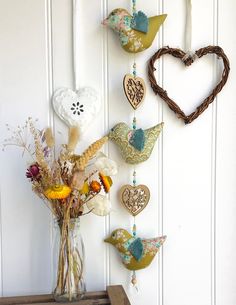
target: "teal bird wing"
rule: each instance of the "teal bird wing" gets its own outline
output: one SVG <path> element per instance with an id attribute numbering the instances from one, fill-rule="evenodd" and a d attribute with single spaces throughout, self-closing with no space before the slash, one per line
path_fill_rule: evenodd
<path id="1" fill-rule="evenodd" d="M 142 259 L 144 252 L 144 246 L 141 238 L 131 237 L 130 239 L 126 241 L 123 245 L 124 249 L 126 249 L 126 251 L 125 253 L 127 257 L 127 254 L 133 257 L 138 261 L 139 261 Z"/>
<path id="2" fill-rule="evenodd" d="M 141 239 L 140 238 L 136 238 L 129 246 L 128 249 L 133 256 L 137 261 L 140 261 L 142 259 L 144 252 L 144 246 Z"/>
<path id="3" fill-rule="evenodd" d="M 147 16 L 141 11 L 136 12 L 138 13 L 134 13 L 131 24 L 131 28 L 140 32 L 147 33 L 149 28 L 149 20 Z"/>
<path id="4" fill-rule="evenodd" d="M 129 142 L 133 147 L 139 151 L 143 151 L 145 143 L 145 134 L 143 130 L 143 129 L 139 128 L 141 129 L 137 129 L 133 131 L 129 140 Z"/>
<path id="5" fill-rule="evenodd" d="M 163 125 L 163 123 L 161 123 L 145 131 L 144 132 L 141 128 L 134 131 L 133 132 L 131 138 L 129 139 L 129 143 L 136 149 L 139 151 L 143 151 L 145 147 L 145 143 L 146 145 L 146 147 L 150 147 L 150 150 L 152 147 L 150 146 L 154 146 L 155 142 L 159 135 L 162 129 Z"/>

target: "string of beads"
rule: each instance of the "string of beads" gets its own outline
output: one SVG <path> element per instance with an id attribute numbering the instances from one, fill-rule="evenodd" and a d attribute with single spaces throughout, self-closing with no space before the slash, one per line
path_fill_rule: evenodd
<path id="1" fill-rule="evenodd" d="M 132 9 L 134 15 L 136 12 L 136 0 L 132 0 Z"/>

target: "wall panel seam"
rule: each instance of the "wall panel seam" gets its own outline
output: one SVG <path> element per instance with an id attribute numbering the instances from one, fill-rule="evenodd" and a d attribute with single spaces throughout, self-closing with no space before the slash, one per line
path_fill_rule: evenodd
<path id="1" fill-rule="evenodd" d="M 104 123 L 103 121 L 104 129 L 104 134 L 106 133 L 109 128 L 109 94 L 108 71 L 108 32 L 106 27 L 103 27 L 102 52 L 102 73 L 103 85 L 102 92 L 103 90 L 104 112 Z M 105 270 L 104 271 L 105 279 L 104 288 L 105 290 L 106 286 L 110 285 L 110 249 L 109 245 L 105 244 L 104 245 L 105 249 L 104 262 L 104 266 Z M 105 217 L 104 226 L 104 235 L 107 236 L 110 232 L 110 215 L 109 215 Z M 108 14 L 108 0 L 104 0 L 100 3 L 102 3 L 102 19 L 105 19 Z M 109 156 L 109 144 L 108 142 L 105 149 L 105 153 Z"/>
<path id="2" fill-rule="evenodd" d="M 216 170 L 217 148 L 217 96 L 212 108 L 212 164 L 211 191 L 211 305 L 216 305 Z M 213 44 L 218 46 L 218 0 L 213 0 Z M 214 84 L 217 79 L 218 73 L 218 60 L 216 57 L 214 61 L 213 80 Z"/>
<path id="3" fill-rule="evenodd" d="M 164 203 L 163 200 L 163 133 L 161 133 L 161 137 L 159 139 L 158 162 L 158 188 L 159 192 L 158 197 L 158 232 L 159 236 L 163 234 L 163 219 L 164 221 L 163 208 Z M 158 305 L 164 305 L 163 294 L 163 248 L 161 248 L 159 260 L 158 273 Z M 158 77 L 162 87 L 164 86 L 163 80 L 164 74 L 163 61 L 163 57 L 160 60 L 160 67 Z M 163 121 L 163 103 L 159 102 L 158 105 L 158 122 Z M 162 27 L 159 33 L 158 46 L 163 46 L 164 38 L 164 27 Z M 158 10 L 157 14 L 163 14 L 164 4 L 164 0 L 157 0 Z"/>
<path id="4" fill-rule="evenodd" d="M 46 67 L 47 89 L 47 97 L 49 110 L 48 111 L 48 125 L 51 127 L 55 135 L 54 124 L 54 118 L 53 111 L 51 105 L 51 99 L 53 92 L 54 87 L 53 84 L 53 55 L 52 26 L 52 0 L 46 0 L 45 5 L 46 22 L 45 27 L 46 52 Z M 51 266 L 53 266 L 53 217 L 51 214 L 50 219 L 50 240 L 51 260 Z M 54 273 L 52 269 L 51 270 L 51 284 L 53 287 L 53 275 Z M 55 150 L 54 152 L 54 157 L 55 155 Z"/>
<path id="5" fill-rule="evenodd" d="M 48 117 L 50 127 L 54 129 L 54 116 L 53 111 L 51 105 L 51 99 L 53 92 L 54 87 L 53 84 L 53 53 L 52 28 L 53 24 L 52 15 L 52 0 L 46 0 L 46 55 L 47 75 L 47 97 L 49 105 L 49 119 Z"/>

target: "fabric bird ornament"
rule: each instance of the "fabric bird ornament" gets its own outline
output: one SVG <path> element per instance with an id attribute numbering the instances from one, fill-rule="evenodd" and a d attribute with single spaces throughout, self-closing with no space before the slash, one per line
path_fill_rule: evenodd
<path id="1" fill-rule="evenodd" d="M 146 130 L 140 129 L 134 130 L 129 128 L 129 126 L 125 123 L 121 122 L 114 126 L 111 130 L 109 134 L 109 139 L 113 141 L 120 148 L 121 154 L 126 163 L 133 164 L 137 164 L 145 161 L 149 158 L 151 154 L 157 139 L 159 135 L 162 130 L 164 123 L 161 123 L 150 128 Z"/>
<path id="2" fill-rule="evenodd" d="M 143 269 L 149 266 L 162 245 L 166 239 L 166 236 L 148 239 L 140 239 L 142 238 L 132 236 L 129 232 L 124 229 L 117 229 L 113 231 L 110 237 L 104 240 L 104 241 L 113 245 L 119 252 L 122 258 L 122 262 L 127 269 L 133 271 Z"/>
<path id="3" fill-rule="evenodd" d="M 105 20 L 101 24 L 109 26 L 113 30 L 119 34 L 120 43 L 123 49 L 127 52 L 132 53 L 136 53 L 141 52 L 147 49 L 151 46 L 154 39 L 160 27 L 166 19 L 167 15 L 165 14 L 148 18 L 142 11 L 140 11 L 131 16 L 129 12 L 122 8 L 118 8 L 113 10 Z"/>

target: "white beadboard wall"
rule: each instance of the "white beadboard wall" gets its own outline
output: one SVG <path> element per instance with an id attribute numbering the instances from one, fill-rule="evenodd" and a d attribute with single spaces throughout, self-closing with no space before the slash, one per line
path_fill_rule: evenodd
<path id="1" fill-rule="evenodd" d="M 161 252 L 149 268 L 138 272 L 139 290 L 138 295 L 130 288 L 130 273 L 122 266 L 115 250 L 104 244 L 102 239 L 117 227 L 131 228 L 132 219 L 121 207 L 117 199 L 117 192 L 122 185 L 130 182 L 133 168 L 123 162 L 115 146 L 110 142 L 104 150 L 119 164 L 119 173 L 115 178 L 111 196 L 113 211 L 109 217 L 101 218 L 91 215 L 82 218 L 82 228 L 86 249 L 86 277 L 88 290 L 101 290 L 110 284 L 123 284 L 133 305 L 236 305 L 236 245 L 235 241 L 236 225 L 236 113 L 235 92 L 236 72 L 235 0 L 193 0 L 193 49 L 217 43 L 223 47 L 231 62 L 231 73 L 228 83 L 213 105 L 189 126 L 185 126 L 150 89 L 146 75 L 147 61 L 160 46 L 184 47 L 185 0 L 137 0 L 137 6 L 149 15 L 167 13 L 168 17 L 152 47 L 136 57 L 138 72 L 147 81 L 147 96 L 145 102 L 136 113 L 139 127 L 147 128 L 161 121 L 165 122 L 164 130 L 149 160 L 137 167 L 138 181 L 148 185 L 151 191 L 151 200 L 149 205 L 137 218 L 139 236 L 148 237 L 166 234 L 168 238 Z M 15 126 L 23 123 L 28 116 L 39 118 L 41 128 L 49 124 L 54 129 L 58 144 L 66 140 L 67 129 L 52 111 L 50 99 L 54 89 L 63 86 L 73 87 L 72 60 L 72 0 L 0 0 L 0 109 L 1 143 L 6 136 L 5 123 Z M 53 224 L 51 215 L 42 203 L 31 191 L 30 185 L 25 178 L 25 166 L 26 158 L 22 158 L 18 150 L 9 148 L 6 153 L 1 153 L 0 250 L 0 295 L 4 296 L 46 293 L 51 292 L 53 274 L 52 261 L 53 257 L 52 240 Z M 101 93 L 103 104 L 101 112 L 78 146 L 78 151 L 82 150 L 92 141 L 102 136 L 117 122 L 124 121 L 131 124 L 133 113 L 123 93 L 122 84 L 123 75 L 131 70 L 133 57 L 123 52 L 114 33 L 103 28 L 99 23 L 113 8 L 120 7 L 130 9 L 131 0 L 80 0 L 78 9 L 79 14 L 77 67 L 79 86 L 92 85 Z M 157 79 L 186 111 L 190 112 L 215 84 L 222 67 L 215 58 L 208 56 L 187 69 L 173 58 L 165 57 L 157 63 Z"/>

